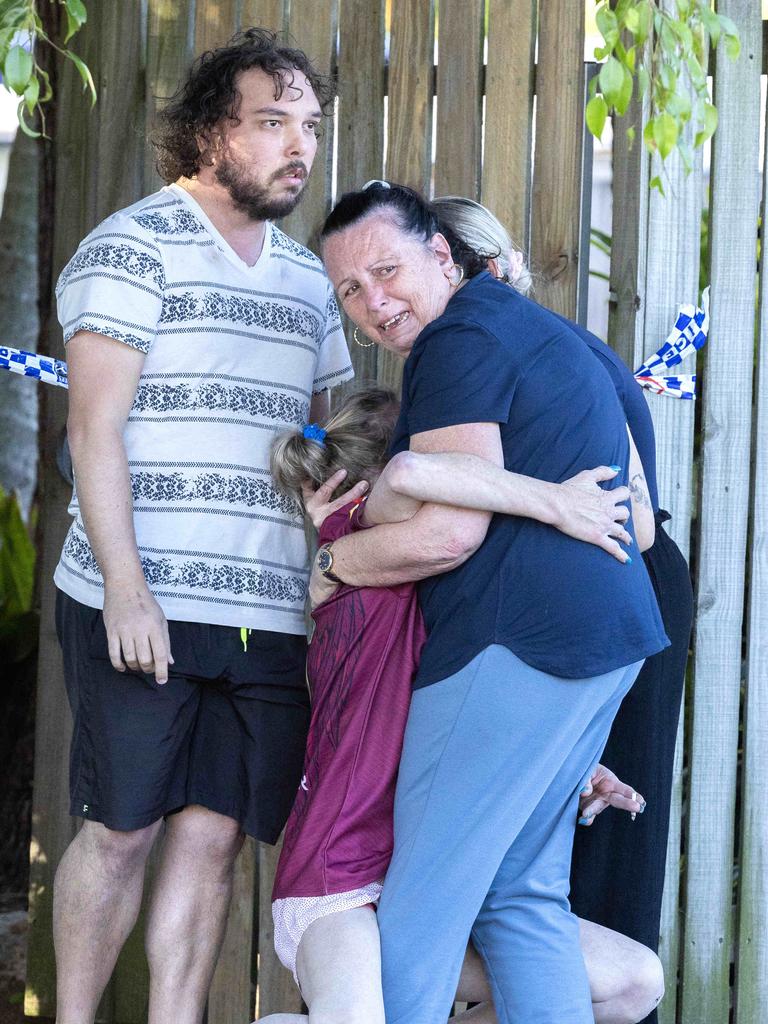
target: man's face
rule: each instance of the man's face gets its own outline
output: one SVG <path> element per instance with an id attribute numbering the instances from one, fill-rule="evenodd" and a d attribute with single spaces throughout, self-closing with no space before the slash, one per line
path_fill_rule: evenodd
<path id="1" fill-rule="evenodd" d="M 317 133 L 322 117 L 319 103 L 308 81 L 301 72 L 295 70 L 293 86 L 287 80 L 280 99 L 276 99 L 273 78 L 259 69 L 252 69 L 241 73 L 236 83 L 241 97 L 238 113 L 240 124 L 225 123 L 218 148 L 214 152 L 214 173 L 217 181 L 226 188 L 236 208 L 255 220 L 275 219 L 288 215 L 298 203 L 310 172 L 317 147 Z"/>

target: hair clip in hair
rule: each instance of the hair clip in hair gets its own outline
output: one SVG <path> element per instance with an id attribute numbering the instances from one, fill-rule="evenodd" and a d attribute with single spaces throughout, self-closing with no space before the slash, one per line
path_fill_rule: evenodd
<path id="1" fill-rule="evenodd" d="M 316 423 L 308 424 L 303 427 L 303 434 L 304 438 L 314 441 L 322 447 L 325 447 L 325 439 L 327 434 L 326 430 L 321 427 Z"/>
<path id="2" fill-rule="evenodd" d="M 378 186 L 385 189 L 390 189 L 391 187 L 390 183 L 386 181 L 378 179 L 371 179 L 362 186 L 361 191 L 365 191 L 375 186 Z"/>

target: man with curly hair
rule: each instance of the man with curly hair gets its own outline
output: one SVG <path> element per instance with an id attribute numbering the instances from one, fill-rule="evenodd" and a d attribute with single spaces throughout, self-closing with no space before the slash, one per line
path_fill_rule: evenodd
<path id="1" fill-rule="evenodd" d="M 254 28 L 199 58 L 162 114 L 155 141 L 165 188 L 106 219 L 85 239 L 61 275 L 56 293 L 69 362 L 70 406 L 68 429 L 76 480 L 72 522 L 56 572 L 57 622 L 74 722 L 70 774 L 71 813 L 85 820 L 59 865 L 53 902 L 58 979 L 58 1024 L 91 1024 L 119 952 L 138 916 L 147 856 L 161 827 L 166 833 L 148 915 L 146 945 L 150 968 L 149 1024 L 196 1024 L 201 1018 L 226 922 L 235 859 L 245 833 L 275 843 L 287 816 L 301 773 L 308 714 L 304 681 L 306 546 L 296 507 L 272 488 L 267 456 L 275 430 L 303 424 L 327 412 L 328 389 L 353 375 L 332 290 L 317 258 L 270 223 L 290 212 L 301 198 L 315 156 L 318 129 L 333 98 L 332 87 L 302 51 L 281 45 L 272 33 Z"/>

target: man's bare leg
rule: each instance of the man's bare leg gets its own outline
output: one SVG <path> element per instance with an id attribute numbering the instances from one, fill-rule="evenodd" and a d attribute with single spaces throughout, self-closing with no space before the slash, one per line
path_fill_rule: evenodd
<path id="1" fill-rule="evenodd" d="M 100 999 L 109 980 L 119 953 L 135 922 L 140 908 L 146 861 L 161 822 L 133 832 L 114 831 L 97 822 L 86 821 L 60 861 L 54 885 L 53 923 L 57 971 L 57 1024 L 92 1024 Z"/>
<path id="2" fill-rule="evenodd" d="M 194 804 L 168 818 L 161 862 L 154 884 L 147 925 L 146 947 L 150 970 L 150 991 L 148 1024 L 198 1024 L 202 1019 L 207 995 L 224 935 L 232 888 L 234 862 L 244 839 L 237 821 Z"/>
<path id="3" fill-rule="evenodd" d="M 664 992 L 663 972 L 657 956 L 648 948 L 621 934 L 580 918 L 580 939 L 591 990 L 593 1010 L 596 1024 L 633 1024 L 644 1019 L 659 1002 Z M 462 1001 L 477 1002 L 482 1004 L 450 1019 L 457 1024 L 497 1024 L 490 991 L 481 958 L 470 944 L 465 958 L 457 998 Z"/>

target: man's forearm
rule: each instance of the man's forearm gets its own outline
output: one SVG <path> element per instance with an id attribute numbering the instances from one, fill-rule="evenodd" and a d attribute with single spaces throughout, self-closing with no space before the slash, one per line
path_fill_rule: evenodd
<path id="1" fill-rule="evenodd" d="M 133 504 L 129 469 L 122 436 L 111 426 L 106 428 L 93 426 L 71 434 L 70 441 L 78 499 L 89 542 L 106 584 L 121 584 L 146 586 L 136 543 L 133 519 Z"/>

